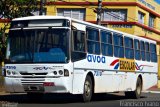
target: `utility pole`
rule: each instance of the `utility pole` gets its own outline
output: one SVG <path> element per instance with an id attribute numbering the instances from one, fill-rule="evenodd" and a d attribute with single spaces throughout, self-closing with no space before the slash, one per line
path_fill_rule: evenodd
<path id="1" fill-rule="evenodd" d="M 101 19 L 102 7 L 102 0 L 98 0 L 98 8 L 96 14 L 97 12 L 97 24 L 100 25 L 101 25 Z"/>
<path id="2" fill-rule="evenodd" d="M 43 15 L 44 8 L 45 0 L 40 0 L 40 6 L 39 15 Z"/>

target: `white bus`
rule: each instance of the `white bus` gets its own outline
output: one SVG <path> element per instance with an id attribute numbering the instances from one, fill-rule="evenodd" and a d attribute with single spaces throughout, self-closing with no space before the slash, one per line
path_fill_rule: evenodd
<path id="1" fill-rule="evenodd" d="M 5 77 L 5 83 L 6 91 L 12 93 L 22 92 L 30 94 L 31 93 L 61 93 L 80 94 L 82 97 L 84 102 L 90 101 L 94 93 L 98 93 L 117 92 L 124 91 L 126 96 L 134 98 L 139 98 L 142 90 L 145 90 L 157 84 L 157 65 L 156 42 L 152 40 L 147 39 L 136 36 L 111 29 L 105 27 L 74 19 L 65 17 L 53 16 L 33 16 L 29 17 L 26 17 L 14 19 L 11 23 L 11 27 L 9 33 L 5 65 L 4 73 Z"/>

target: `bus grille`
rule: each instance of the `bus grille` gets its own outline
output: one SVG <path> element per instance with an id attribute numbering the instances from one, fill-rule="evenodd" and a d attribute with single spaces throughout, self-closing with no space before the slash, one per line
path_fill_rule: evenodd
<path id="1" fill-rule="evenodd" d="M 23 85 L 43 85 L 43 84 L 45 81 L 45 79 L 41 79 L 40 77 L 39 79 L 37 78 L 32 79 L 34 78 L 24 78 L 26 79 L 21 79 L 22 86 Z"/>
<path id="2" fill-rule="evenodd" d="M 45 78 L 47 74 L 48 73 L 20 73 L 23 79 L 24 78 Z"/>
<path id="3" fill-rule="evenodd" d="M 36 91 L 41 92 L 42 91 L 43 93 L 44 89 L 43 84 L 45 81 L 45 79 L 41 78 L 23 78 L 22 80 L 21 78 L 21 83 L 23 86 L 25 91 L 28 92 L 38 92 Z"/>

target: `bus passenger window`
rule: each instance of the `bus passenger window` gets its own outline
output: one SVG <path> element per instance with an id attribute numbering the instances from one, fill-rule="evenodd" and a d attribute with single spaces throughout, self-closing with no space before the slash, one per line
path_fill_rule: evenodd
<path id="1" fill-rule="evenodd" d="M 156 45 L 151 43 L 150 45 L 150 49 L 151 61 L 153 62 L 157 62 L 157 58 L 156 49 Z"/>
<path id="2" fill-rule="evenodd" d="M 102 55 L 111 56 L 113 56 L 113 51 L 112 40 L 112 36 L 111 32 L 107 32 L 101 31 L 101 45 Z"/>
<path id="3" fill-rule="evenodd" d="M 99 31 L 95 29 L 89 28 L 86 29 L 87 35 L 86 33 L 87 37 L 87 47 L 88 53 L 93 54 L 98 54 L 99 56 L 100 52 L 100 48 L 99 37 Z"/>
<path id="4" fill-rule="evenodd" d="M 141 58 L 140 49 L 140 44 L 139 40 L 135 39 L 134 42 L 135 55 L 135 59 L 138 60 L 142 59 Z"/>
<path id="5" fill-rule="evenodd" d="M 145 46 L 143 41 L 140 42 L 141 54 L 142 60 L 145 61 Z"/>
<path id="6" fill-rule="evenodd" d="M 72 47 L 71 59 L 73 62 L 81 60 L 86 58 L 86 52 L 85 39 L 86 41 L 85 36 L 85 32 L 83 31 L 79 31 L 73 30 L 72 33 L 72 44 L 73 42 Z"/>
<path id="7" fill-rule="evenodd" d="M 150 54 L 149 50 L 150 52 L 149 47 L 149 43 L 147 42 L 145 42 L 145 52 L 146 56 L 145 57 L 147 58 L 145 58 L 149 63 L 150 59 Z"/>
<path id="8" fill-rule="evenodd" d="M 115 33 L 113 33 L 114 45 L 114 56 L 117 57 L 123 58 L 124 57 L 124 53 L 123 40 L 123 36 L 119 34 Z"/>
<path id="9" fill-rule="evenodd" d="M 133 59 L 134 59 L 134 54 L 133 43 L 133 39 L 128 37 L 125 37 L 124 41 L 125 39 L 125 54 L 126 58 Z"/>
<path id="10" fill-rule="evenodd" d="M 73 37 L 74 41 L 73 39 L 74 45 L 74 51 L 86 52 L 85 51 L 85 36 L 84 32 L 80 31 L 73 31 Z"/>

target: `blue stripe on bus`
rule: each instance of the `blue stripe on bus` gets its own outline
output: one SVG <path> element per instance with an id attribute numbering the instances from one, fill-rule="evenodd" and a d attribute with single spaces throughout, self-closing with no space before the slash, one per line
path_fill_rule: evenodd
<path id="1" fill-rule="evenodd" d="M 114 69 L 118 69 L 119 65 L 119 63 L 117 63 L 115 67 L 114 68 Z"/>

